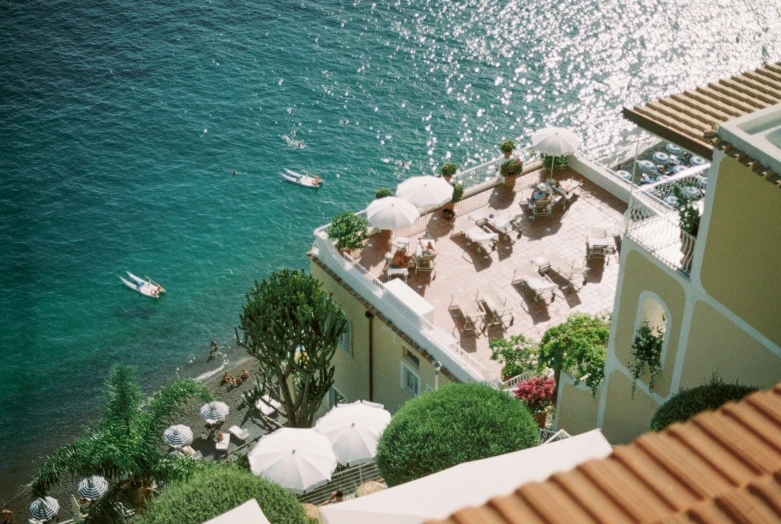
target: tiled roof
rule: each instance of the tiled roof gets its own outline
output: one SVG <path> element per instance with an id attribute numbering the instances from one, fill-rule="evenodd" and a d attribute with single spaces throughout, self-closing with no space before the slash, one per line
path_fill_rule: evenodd
<path id="1" fill-rule="evenodd" d="M 544 482 L 522 485 L 511 495 L 491 499 L 483 507 L 462 509 L 438 524 L 555 523 L 593 522 L 616 523 L 686 522 L 781 522 L 781 383 L 769 392 L 758 392 L 737 403 L 730 403 L 716 411 L 704 413 L 683 424 L 674 424 L 661 433 L 646 433 L 629 445 L 619 447 L 607 458 L 588 462 L 569 472 L 554 475 Z"/>
<path id="2" fill-rule="evenodd" d="M 661 137 L 674 142 L 698 154 L 708 158 L 712 158 L 712 145 L 710 141 L 715 135 L 715 131 L 723 122 L 770 106 L 781 102 L 781 63 L 767 65 L 755 71 L 745 73 L 701 87 L 652 102 L 648 102 L 631 108 L 625 107 L 623 113 L 626 118 L 643 128 Z"/>

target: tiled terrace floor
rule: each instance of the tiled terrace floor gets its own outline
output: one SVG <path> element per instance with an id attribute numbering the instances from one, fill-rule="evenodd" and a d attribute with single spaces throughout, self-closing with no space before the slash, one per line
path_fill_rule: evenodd
<path id="1" fill-rule="evenodd" d="M 489 340 L 521 333 L 528 338 L 539 340 L 547 328 L 562 322 L 573 312 L 601 313 L 612 310 L 619 267 L 618 255 L 611 255 L 604 259 L 592 259 L 588 264 L 588 283 L 577 292 L 559 288 L 552 303 L 536 302 L 519 287 L 511 283 L 515 267 L 531 267 L 530 260 L 535 256 L 555 252 L 569 259 L 585 260 L 586 250 L 585 244 L 588 227 L 610 227 L 621 223 L 626 204 L 571 170 L 555 173 L 558 180 L 574 178 L 583 182 L 582 192 L 564 211 L 560 205 L 554 206 L 553 217 L 539 217 L 533 221 L 526 217 L 521 220 L 521 238 L 513 243 L 500 239 L 494 251 L 477 253 L 476 244 L 468 246 L 465 235 L 451 235 L 456 221 L 460 223 L 471 213 L 479 210 L 503 212 L 514 215 L 523 211 L 519 204 L 531 193 L 530 186 L 542 180 L 539 171 L 520 177 L 515 188 L 498 186 L 465 200 L 457 206 L 458 217 L 450 221 L 444 220 L 440 212 L 434 213 L 426 226 L 423 218 L 413 243 L 426 232 L 437 241 L 436 273 L 433 279 L 429 273 L 410 274 L 408 284 L 436 308 L 434 323 L 452 333 L 464 349 L 490 370 L 499 375 L 500 367 L 490 359 Z M 488 284 L 506 297 L 513 308 L 512 324 L 489 326 L 473 333 L 465 332 L 458 310 L 449 310 L 454 288 L 473 293 Z M 385 239 L 375 234 L 360 253 L 359 262 L 381 280 L 387 252 L 395 251 Z M 552 280 L 561 286 L 567 283 L 551 273 Z M 412 237 L 409 232 L 401 234 Z"/>

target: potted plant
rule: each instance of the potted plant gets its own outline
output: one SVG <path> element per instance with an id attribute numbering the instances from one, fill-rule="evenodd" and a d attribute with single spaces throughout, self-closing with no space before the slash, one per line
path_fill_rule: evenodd
<path id="1" fill-rule="evenodd" d="M 521 174 L 523 167 L 521 160 L 517 158 L 511 158 L 500 165 L 500 174 L 504 177 L 505 185 L 509 187 L 514 187 L 516 183 L 516 178 Z"/>
<path id="2" fill-rule="evenodd" d="M 446 219 L 450 219 L 455 216 L 454 209 L 454 205 L 458 202 L 462 200 L 464 195 L 464 187 L 460 184 L 455 184 L 453 194 L 451 201 L 447 203 L 443 206 L 443 214 Z"/>
<path id="3" fill-rule="evenodd" d="M 659 327 L 651 327 L 647 320 L 637 329 L 632 345 L 632 359 L 629 364 L 628 368 L 632 376 L 632 399 L 634 396 L 637 381 L 647 368 L 650 374 L 648 385 L 649 391 L 653 393 L 656 377 L 662 372 L 661 363 L 661 355 L 663 344 L 663 335 Z"/>
<path id="4" fill-rule="evenodd" d="M 567 167 L 568 161 L 566 156 L 558 156 L 554 157 L 549 155 L 542 154 L 542 162 L 543 170 L 550 172 L 554 169 L 563 169 Z"/>
<path id="5" fill-rule="evenodd" d="M 546 428 L 547 411 L 554 403 L 555 385 L 555 381 L 551 378 L 540 376 L 525 381 L 519 382 L 515 390 L 513 391 L 516 397 L 521 400 L 534 415 L 540 428 Z"/>
<path id="6" fill-rule="evenodd" d="M 328 233 L 330 238 L 335 242 L 336 249 L 341 253 L 351 253 L 352 250 L 361 248 L 368 235 L 368 222 L 365 218 L 358 216 L 351 212 L 344 212 L 334 217 L 329 227 Z"/>
<path id="7" fill-rule="evenodd" d="M 679 217 L 679 225 L 682 231 L 689 235 L 680 234 L 681 250 L 683 254 L 681 265 L 687 271 L 691 270 L 692 259 L 696 240 L 701 220 L 701 211 L 696 199 L 691 197 L 683 192 L 680 187 L 674 185 L 673 190 L 674 195 L 678 202 L 677 210 Z"/>
<path id="8" fill-rule="evenodd" d="M 515 148 L 515 143 L 511 140 L 506 140 L 500 144 L 500 149 L 503 153 L 505 158 L 510 158 L 511 155 Z"/>
<path id="9" fill-rule="evenodd" d="M 380 199 L 386 197 L 393 196 L 393 192 L 391 189 L 385 188 L 381 188 L 376 192 L 375 197 L 376 199 Z"/>
<path id="10" fill-rule="evenodd" d="M 442 166 L 441 171 L 441 175 L 446 181 L 450 182 L 451 178 L 453 177 L 457 170 L 457 165 L 453 163 L 447 163 Z"/>

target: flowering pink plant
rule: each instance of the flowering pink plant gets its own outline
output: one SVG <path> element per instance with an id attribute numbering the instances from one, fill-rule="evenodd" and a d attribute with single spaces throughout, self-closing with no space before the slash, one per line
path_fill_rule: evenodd
<path id="1" fill-rule="evenodd" d="M 555 380 L 544 377 L 534 377 L 528 380 L 520 382 L 514 392 L 517 398 L 524 402 L 530 411 L 534 413 L 539 413 L 543 412 L 554 403 Z"/>

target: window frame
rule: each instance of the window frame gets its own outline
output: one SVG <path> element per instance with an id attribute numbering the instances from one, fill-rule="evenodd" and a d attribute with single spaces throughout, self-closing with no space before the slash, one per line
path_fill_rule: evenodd
<path id="1" fill-rule="evenodd" d="M 400 361 L 400 387 L 406 392 L 415 397 L 421 394 L 421 378 L 419 374 L 404 361 Z M 407 377 L 406 373 L 413 375 L 416 379 L 417 386 L 415 391 L 410 389 L 407 384 Z"/>
<path id="2" fill-rule="evenodd" d="M 348 356 L 353 357 L 352 336 L 352 323 L 345 313 L 347 324 L 345 332 L 341 334 L 337 344 Z M 345 337 L 347 340 L 346 344 L 349 345 L 349 348 L 345 348 Z"/>
<path id="3" fill-rule="evenodd" d="M 341 403 L 345 404 L 349 403 L 349 400 L 346 395 L 345 395 L 333 385 L 332 385 L 328 392 L 327 401 L 329 410 L 338 404 L 336 396 L 337 395 L 343 399 Z"/>

